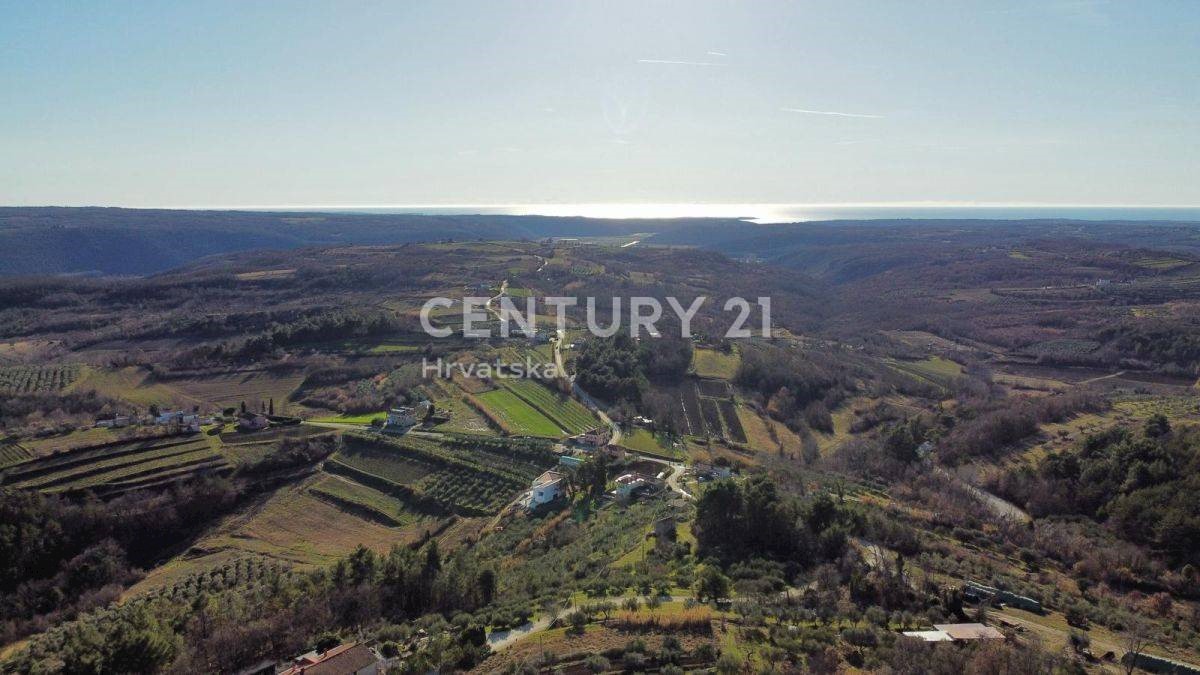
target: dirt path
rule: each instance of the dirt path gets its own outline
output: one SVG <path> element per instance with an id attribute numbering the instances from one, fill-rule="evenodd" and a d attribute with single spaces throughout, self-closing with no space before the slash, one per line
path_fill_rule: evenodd
<path id="1" fill-rule="evenodd" d="M 1085 385 L 1108 379 L 1118 378 L 1126 374 L 1127 371 L 1123 370 L 1115 373 L 1083 380 L 1076 383 L 1076 386 Z"/>

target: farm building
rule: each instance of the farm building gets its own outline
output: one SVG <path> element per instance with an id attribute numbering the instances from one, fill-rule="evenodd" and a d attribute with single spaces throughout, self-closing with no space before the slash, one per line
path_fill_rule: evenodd
<path id="1" fill-rule="evenodd" d="M 270 423 L 266 416 L 258 414 L 249 414 L 240 417 L 236 427 L 241 431 L 253 431 L 262 430 L 268 428 Z"/>
<path id="2" fill-rule="evenodd" d="M 277 675 L 375 675 L 384 672 L 380 657 L 363 644 L 344 644 L 322 653 L 310 652 L 296 658 L 290 667 L 282 671 Z"/>
<path id="3" fill-rule="evenodd" d="M 109 417 L 96 419 L 95 426 L 99 428 L 122 428 L 128 426 L 134 422 L 133 418 L 127 415 L 120 415 Z"/>
<path id="4" fill-rule="evenodd" d="M 1043 612 L 1042 604 L 1037 600 L 992 587 L 968 581 L 963 586 L 963 596 L 967 599 L 974 602 L 980 602 L 984 601 L 998 603 L 1040 614 Z"/>
<path id="5" fill-rule="evenodd" d="M 532 509 L 555 500 L 564 494 L 565 488 L 565 476 L 557 471 L 549 470 L 537 477 L 532 483 L 527 506 Z"/>
<path id="6" fill-rule="evenodd" d="M 909 631 L 902 633 L 906 636 L 918 638 L 928 642 L 985 640 L 996 639 L 1005 639 L 1005 635 L 995 628 L 978 623 L 962 623 L 960 624 L 934 624 L 934 630 L 922 631 Z"/>

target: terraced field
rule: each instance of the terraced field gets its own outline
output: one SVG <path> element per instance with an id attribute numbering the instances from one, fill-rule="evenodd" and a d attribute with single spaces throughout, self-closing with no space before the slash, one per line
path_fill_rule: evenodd
<path id="1" fill-rule="evenodd" d="M 225 458 L 218 454 L 204 435 L 163 437 L 129 442 L 116 442 L 64 452 L 25 462 L 7 471 L 3 478 L 3 485 L 49 493 L 92 491 L 106 496 L 144 487 L 157 486 L 193 476 L 201 472 L 225 472 L 231 468 Z"/>
<path id="2" fill-rule="evenodd" d="M 587 408 L 573 398 L 556 392 L 545 386 L 529 379 L 505 380 L 502 385 L 551 420 L 570 435 L 578 434 L 595 427 L 600 423 Z"/>
<path id="3" fill-rule="evenodd" d="M 403 456 L 396 452 L 391 452 L 364 446 L 356 446 L 337 455 L 338 460 L 367 473 L 375 475 L 401 485 L 410 485 L 438 469 L 430 463 L 413 457 Z"/>
<path id="4" fill-rule="evenodd" d="M 264 556 L 304 568 L 329 564 L 352 551 L 359 543 L 379 552 L 386 552 L 391 546 L 418 541 L 424 531 L 436 529 L 437 525 L 433 520 L 413 515 L 410 523 L 402 528 L 390 527 L 335 504 L 310 491 L 309 483 L 281 488 L 248 513 L 231 516 L 211 535 L 200 540 L 194 548 L 194 554 L 177 561 L 175 572 L 209 568 L 225 561 L 232 555 Z M 316 476 L 312 483 L 322 484 L 328 476 Z"/>
<path id="5" fill-rule="evenodd" d="M 730 439 L 731 440 L 738 443 L 747 443 L 747 437 L 737 413 L 736 404 L 730 399 L 722 399 L 717 404 Z"/>
<path id="6" fill-rule="evenodd" d="M 309 493 L 338 507 L 365 518 L 390 527 L 397 527 L 414 522 L 415 517 L 407 508 L 402 500 L 369 487 L 339 476 L 327 475 L 308 488 Z"/>
<path id="7" fill-rule="evenodd" d="M 16 393 L 32 393 L 64 390 L 78 378 L 82 369 L 79 364 L 61 365 L 37 366 L 25 365 L 4 367 L 0 368 L 0 391 Z"/>
<path id="8" fill-rule="evenodd" d="M 25 461 L 33 456 L 27 449 L 15 441 L 8 439 L 0 439 L 0 469 Z"/>
<path id="9" fill-rule="evenodd" d="M 274 400 L 276 413 L 288 415 L 288 396 L 299 387 L 305 376 L 300 372 L 278 374 L 263 370 L 241 370 L 198 374 L 185 377 L 173 377 L 158 382 L 177 391 L 185 398 L 220 408 L 236 406 L 243 401 L 256 409 L 259 402 Z"/>
<path id="10" fill-rule="evenodd" d="M 526 458 L 503 455 L 482 446 L 445 447 L 432 440 L 412 438 L 390 439 L 347 434 L 345 448 L 325 463 L 328 470 L 402 501 L 419 510 L 436 510 L 471 515 L 492 514 L 527 487 L 530 480 L 544 468 Z"/>
<path id="11" fill-rule="evenodd" d="M 479 394 L 475 397 L 487 410 L 504 424 L 513 434 L 555 438 L 565 436 L 563 430 L 551 419 L 508 389 L 502 387 L 491 391 Z"/>

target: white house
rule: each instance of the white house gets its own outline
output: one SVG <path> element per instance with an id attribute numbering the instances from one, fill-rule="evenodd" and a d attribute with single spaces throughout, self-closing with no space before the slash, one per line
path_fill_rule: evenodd
<path id="1" fill-rule="evenodd" d="M 636 491 L 650 484 L 645 477 L 635 473 L 630 473 L 619 476 L 615 480 L 616 486 L 615 493 L 617 497 L 623 500 L 628 500 L 634 495 Z"/>
<path id="2" fill-rule="evenodd" d="M 531 509 L 540 505 L 553 501 L 563 495 L 565 490 L 565 476 L 561 473 L 550 469 L 538 477 L 532 483 L 527 507 Z"/>
<path id="3" fill-rule="evenodd" d="M 415 406 L 404 406 L 393 408 L 388 412 L 386 426 L 393 428 L 405 428 L 414 426 L 425 417 L 431 404 L 427 401 L 422 401 Z"/>

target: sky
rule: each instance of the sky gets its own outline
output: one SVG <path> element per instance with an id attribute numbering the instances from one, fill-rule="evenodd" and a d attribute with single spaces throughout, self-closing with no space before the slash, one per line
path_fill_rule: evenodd
<path id="1" fill-rule="evenodd" d="M 971 203 L 1197 205 L 1200 199 L 1200 1 L 1014 0 L 1010 2 L 599 1 L 193 2 L 0 1 L 0 205 L 222 206 L 588 203 Z"/>

